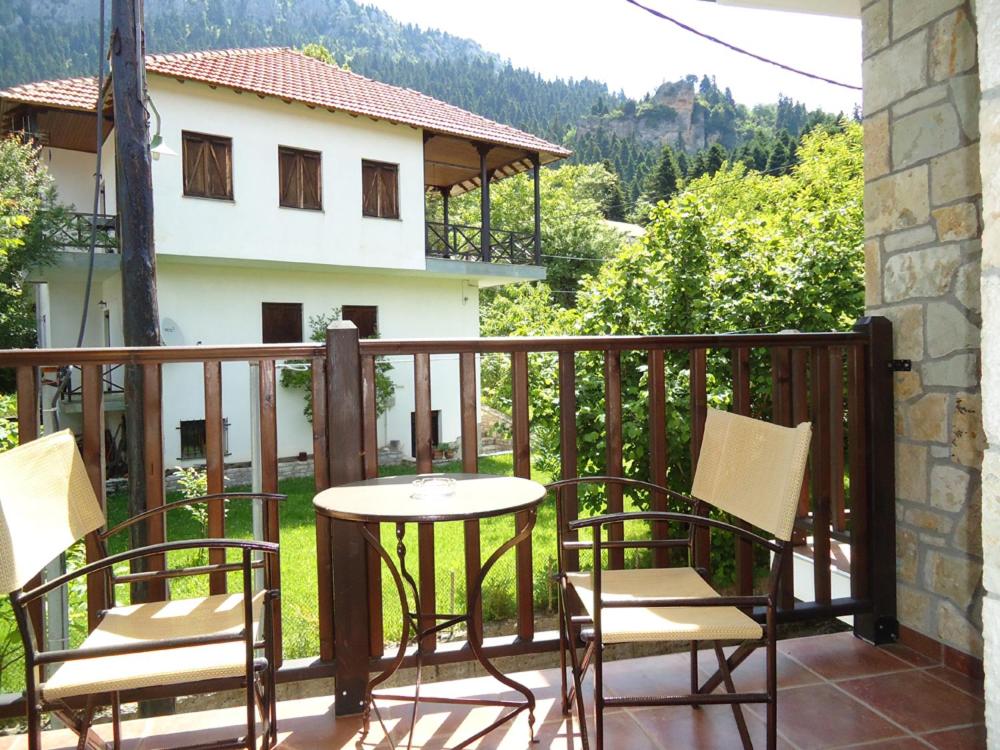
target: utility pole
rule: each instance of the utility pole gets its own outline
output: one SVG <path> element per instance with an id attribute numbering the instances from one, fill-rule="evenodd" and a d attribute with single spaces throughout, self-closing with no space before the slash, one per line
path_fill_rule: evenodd
<path id="1" fill-rule="evenodd" d="M 146 87 L 144 58 L 143 0 L 112 0 L 112 64 L 116 166 L 116 189 L 121 255 L 124 342 L 126 346 L 158 346 L 160 342 L 156 285 L 151 164 L 146 103 Z M 149 385 L 157 392 L 148 396 L 158 398 L 158 383 L 147 382 L 142 365 L 125 365 L 125 410 L 129 488 L 129 515 L 133 516 L 147 509 L 151 492 L 162 494 L 162 470 L 157 478 L 146 468 L 160 466 L 163 457 L 146 454 L 163 449 L 148 437 L 161 434 L 159 425 L 147 425 L 143 407 Z M 145 525 L 134 526 L 133 544 L 147 543 Z"/>

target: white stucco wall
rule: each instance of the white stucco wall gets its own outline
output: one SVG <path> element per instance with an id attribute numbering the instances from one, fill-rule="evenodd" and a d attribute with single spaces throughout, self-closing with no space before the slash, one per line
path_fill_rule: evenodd
<path id="1" fill-rule="evenodd" d="M 261 302 L 302 303 L 304 327 L 308 330 L 308 318 L 343 305 L 376 305 L 383 338 L 468 337 L 478 336 L 478 287 L 462 279 L 444 279 L 424 273 L 395 275 L 339 271 L 292 271 L 270 264 L 260 267 L 244 267 L 231 262 L 208 264 L 179 257 L 160 256 L 158 263 L 158 301 L 161 318 L 175 321 L 183 345 L 252 344 L 261 342 Z M 203 371 L 200 364 L 176 364 L 163 367 L 164 465 L 181 465 L 179 421 L 204 418 Z M 223 416 L 230 421 L 228 461 L 247 461 L 250 456 L 250 385 L 248 364 L 227 362 L 223 366 Z M 405 451 L 410 451 L 410 414 L 414 405 L 412 357 L 391 357 L 391 376 L 397 385 L 394 405 L 379 421 L 379 445 L 399 439 Z M 432 357 L 432 407 L 441 411 L 441 440 L 451 441 L 460 436 L 458 356 Z M 49 282 L 52 346 L 74 345 L 82 299 L 79 280 L 58 277 Z M 286 457 L 312 451 L 311 428 L 302 413 L 302 394 L 279 386 L 277 405 L 279 456 Z M 116 273 L 97 282 L 94 300 L 104 299 L 111 314 L 113 345 L 121 343 L 120 275 Z M 86 345 L 103 345 L 102 306 L 92 303 Z M 109 414 L 109 427 L 118 419 Z M 68 415 L 65 423 L 72 425 L 73 415 Z"/>
<path id="2" fill-rule="evenodd" d="M 153 75 L 149 77 L 150 94 L 162 116 L 163 141 L 179 155 L 153 161 L 157 252 L 161 253 L 388 268 L 424 269 L 423 139 L 421 130 L 283 102 Z M 225 201 L 183 196 L 182 129 L 232 138 L 233 201 Z M 318 151 L 322 154 L 322 212 L 278 207 L 278 149 L 279 145 Z M 400 220 L 362 217 L 361 160 L 366 159 L 399 164 Z"/>
<path id="3" fill-rule="evenodd" d="M 93 207 L 94 175 L 96 164 L 96 154 L 49 147 L 45 147 L 41 155 L 43 163 L 53 178 L 57 187 L 59 203 L 70 205 L 80 212 L 90 212 Z"/>

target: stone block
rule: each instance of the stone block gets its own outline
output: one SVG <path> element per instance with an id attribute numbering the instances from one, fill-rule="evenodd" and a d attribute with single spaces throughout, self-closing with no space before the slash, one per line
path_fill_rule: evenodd
<path id="1" fill-rule="evenodd" d="M 979 213 L 976 204 L 972 202 L 965 202 L 941 208 L 935 209 L 932 213 L 937 231 L 938 239 L 942 242 L 954 241 L 979 237 Z"/>
<path id="2" fill-rule="evenodd" d="M 946 551 L 928 550 L 925 556 L 925 581 L 930 590 L 938 595 L 946 597 L 964 609 L 972 604 L 974 595 L 982 580 L 982 564 L 965 556 L 950 554 Z"/>
<path id="3" fill-rule="evenodd" d="M 924 30 L 866 59 L 863 63 L 863 113 L 867 116 L 885 108 L 891 104 L 925 87 L 927 82 L 927 55 L 928 31 Z"/>
<path id="4" fill-rule="evenodd" d="M 954 202 L 966 198 L 979 196 L 981 189 L 981 184 L 978 143 L 947 153 L 932 160 L 930 180 L 932 204 L 937 206 Z"/>
<path id="5" fill-rule="evenodd" d="M 901 169 L 929 158 L 943 154 L 958 147 L 961 141 L 961 130 L 957 113 L 950 103 L 946 103 L 921 110 L 896 120 L 892 128 L 892 163 L 894 169 Z"/>
<path id="6" fill-rule="evenodd" d="M 878 239 L 866 240 L 864 245 L 865 261 L 865 302 L 868 307 L 882 304 L 883 300 L 881 269 L 882 265 L 881 260 L 880 243 Z"/>
<path id="7" fill-rule="evenodd" d="M 895 461 L 896 493 L 898 498 L 925 504 L 928 497 L 928 489 L 927 466 L 928 452 L 925 446 L 897 441 L 895 445 Z"/>
<path id="8" fill-rule="evenodd" d="M 897 615 L 900 623 L 927 635 L 930 631 L 930 622 L 932 599 L 931 595 L 917 588 L 904 584 L 897 584 Z"/>
<path id="9" fill-rule="evenodd" d="M 921 374 L 915 371 L 909 372 L 897 372 L 894 376 L 894 397 L 897 402 L 906 401 L 922 392 L 921 383 Z"/>
<path id="10" fill-rule="evenodd" d="M 896 532 L 896 564 L 898 580 L 910 583 L 916 583 L 919 566 L 919 547 L 916 533 L 906 528 L 898 528 Z"/>
<path id="11" fill-rule="evenodd" d="M 982 311 L 981 296 L 981 262 L 976 261 L 962 265 L 955 276 L 954 292 L 957 299 L 970 311 L 977 313 Z"/>
<path id="12" fill-rule="evenodd" d="M 898 119 L 918 110 L 946 101 L 949 93 L 948 84 L 942 83 L 918 92 L 898 102 L 891 107 L 893 118 Z"/>
<path id="13" fill-rule="evenodd" d="M 948 394 L 932 393 L 923 396 L 913 403 L 905 406 L 906 415 L 908 424 L 906 434 L 910 439 L 925 442 L 935 442 L 942 443 L 947 440 L 947 413 L 949 402 Z"/>
<path id="14" fill-rule="evenodd" d="M 889 16 L 890 4 L 889 0 L 879 0 L 863 10 L 861 17 L 862 25 L 862 52 L 864 59 L 887 46 L 890 39 L 890 29 Z"/>
<path id="15" fill-rule="evenodd" d="M 980 136 L 979 120 L 980 114 L 980 85 L 979 76 L 974 73 L 954 78 L 948 84 L 951 94 L 965 137 L 971 141 L 978 140 Z"/>
<path id="16" fill-rule="evenodd" d="M 954 527 L 954 519 L 948 514 L 920 506 L 907 506 L 901 516 L 902 520 L 907 524 L 920 530 L 920 540 L 925 541 L 931 538 L 927 533 L 937 535 L 938 540 L 950 535 Z M 899 513 L 897 519 L 901 517 Z"/>
<path id="17" fill-rule="evenodd" d="M 982 406 L 980 394 L 960 393 L 955 396 L 955 406 L 951 421 L 952 427 L 952 460 L 960 464 L 977 469 L 981 467 L 986 443 L 982 423 Z"/>
<path id="18" fill-rule="evenodd" d="M 936 241 L 937 237 L 935 229 L 928 224 L 910 229 L 907 229 L 887 235 L 883 239 L 883 246 L 887 254 L 930 244 Z"/>
<path id="19" fill-rule="evenodd" d="M 916 29 L 928 24 L 935 19 L 963 4 L 964 0 L 893 0 L 892 19 L 892 38 L 896 40 Z"/>
<path id="20" fill-rule="evenodd" d="M 867 238 L 927 223 L 930 217 L 930 207 L 928 199 L 929 176 L 927 166 L 922 165 L 897 174 L 892 174 L 866 184 L 864 193 L 865 231 Z M 944 180 L 959 169 L 949 162 L 939 168 Z M 937 159 L 948 159 L 948 154 Z"/>
<path id="21" fill-rule="evenodd" d="M 926 361 L 921 364 L 921 373 L 924 383 L 928 386 L 963 388 L 970 388 L 976 386 L 979 381 L 978 358 L 975 353 L 958 353 L 942 359 Z"/>
<path id="22" fill-rule="evenodd" d="M 924 353 L 924 307 L 920 305 L 901 305 L 884 310 L 881 314 L 890 319 L 893 323 L 894 343 L 893 348 L 896 357 L 918 361 L 923 359 Z"/>
<path id="23" fill-rule="evenodd" d="M 933 302 L 927 305 L 926 313 L 927 321 L 927 353 L 932 358 L 942 357 L 956 351 L 979 348 L 980 334 L 978 327 L 966 317 L 965 313 L 949 302 Z"/>
<path id="24" fill-rule="evenodd" d="M 969 619 L 964 612 L 949 602 L 939 602 L 937 617 L 938 639 L 943 642 L 963 652 L 981 658 L 983 647 L 983 641 L 980 627 Z"/>
<path id="25" fill-rule="evenodd" d="M 967 11 L 963 8 L 959 8 L 954 12 L 934 23 L 931 36 L 929 66 L 931 79 L 935 81 L 945 80 L 968 71 L 976 65 L 977 59 L 976 33 Z"/>
<path id="26" fill-rule="evenodd" d="M 952 545 L 954 549 L 979 559 L 983 559 L 982 532 L 982 514 L 981 491 L 977 487 L 971 494 L 969 501 L 960 516 L 954 531 Z"/>
<path id="27" fill-rule="evenodd" d="M 951 288 L 952 278 L 960 263 L 962 250 L 956 245 L 944 246 L 895 254 L 886 260 L 883 275 L 883 294 L 886 302 L 896 302 L 911 299 L 915 297 L 940 297 Z"/>
<path id="28" fill-rule="evenodd" d="M 863 124 L 864 148 L 864 171 L 865 179 L 869 181 L 884 176 L 890 172 L 891 140 L 890 136 L 888 111 L 884 111 L 874 116 L 865 119 Z"/>
<path id="29" fill-rule="evenodd" d="M 982 341 L 982 395 L 984 406 L 983 420 L 985 432 L 991 445 L 1000 448 L 1000 276 L 994 272 L 983 277 L 983 314 L 984 328 L 987 332 Z"/>
<path id="30" fill-rule="evenodd" d="M 940 465 L 932 467 L 930 477 L 930 503 L 934 507 L 947 512 L 958 512 L 966 505 L 970 480 L 969 472 L 951 465 Z"/>

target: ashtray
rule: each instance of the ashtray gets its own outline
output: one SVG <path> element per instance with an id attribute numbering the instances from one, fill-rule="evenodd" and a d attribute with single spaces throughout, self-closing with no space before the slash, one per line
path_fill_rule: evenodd
<path id="1" fill-rule="evenodd" d="M 411 484 L 412 489 L 411 497 L 419 499 L 447 497 L 455 494 L 455 480 L 443 475 L 427 475 L 416 478 Z"/>

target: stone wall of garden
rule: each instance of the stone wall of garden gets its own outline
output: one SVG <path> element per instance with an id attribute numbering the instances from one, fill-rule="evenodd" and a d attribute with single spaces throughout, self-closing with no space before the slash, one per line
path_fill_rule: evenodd
<path id="1" fill-rule="evenodd" d="M 900 624 L 974 656 L 982 656 L 982 613 L 981 472 L 984 444 L 980 376 L 982 191 L 979 166 L 980 92 L 975 4 L 969 0 L 862 0 L 865 153 L 866 297 L 869 312 L 892 319 L 895 331 L 895 357 L 912 360 L 912 371 L 895 375 L 898 611 Z"/>

